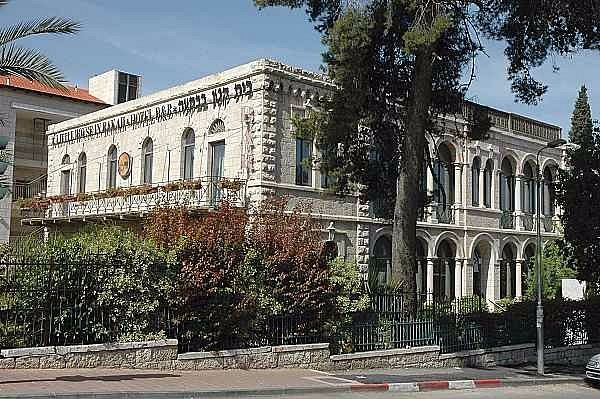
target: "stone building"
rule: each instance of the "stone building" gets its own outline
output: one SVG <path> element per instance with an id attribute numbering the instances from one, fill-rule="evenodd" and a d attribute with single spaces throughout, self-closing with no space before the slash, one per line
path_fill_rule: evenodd
<path id="1" fill-rule="evenodd" d="M 328 93 L 333 87 L 323 76 L 268 60 L 261 60 L 50 126 L 48 130 L 48 195 L 55 198 L 44 205 L 42 214 L 29 213 L 25 223 L 65 231 L 88 223 L 108 220 L 136 224 L 153 206 L 169 204 L 183 204 L 200 212 L 214 206 L 225 197 L 243 207 L 269 193 L 290 196 L 290 207 L 299 202 L 311 203 L 313 215 L 322 220 L 323 238 L 334 237 L 339 255 L 356 262 L 365 276 L 370 271 L 383 280 L 390 276 L 391 222 L 376 216 L 371 206 L 360 202 L 356 196 L 336 197 L 327 190 L 327 177 L 304 161 L 318 151 L 312 141 L 296 137 L 291 121 L 294 116 L 303 116 L 311 101 Z M 465 120 L 454 116 L 440 119 L 446 133 L 428 144 L 440 154 L 434 170 L 448 194 L 447 203 L 433 203 L 423 212 L 418 223 L 419 250 L 418 287 L 419 291 L 449 297 L 479 294 L 491 300 L 522 296 L 530 259 L 535 251 L 534 185 L 536 152 L 548 142 L 561 136 L 561 128 L 510 113 L 488 109 L 492 122 L 489 139 L 484 142 L 464 140 Z M 555 211 L 549 188 L 562 159 L 561 149 L 547 149 L 542 155 L 540 165 L 544 177 L 543 236 L 545 241 L 558 237 Z M 426 187 L 435 194 L 432 174 L 428 172 Z"/>
<path id="2" fill-rule="evenodd" d="M 7 149 L 14 159 L 2 176 L 10 191 L 0 202 L 0 242 L 6 242 L 32 230 L 21 226 L 19 209 L 13 205 L 19 199 L 38 195 L 46 192 L 46 176 L 48 165 L 48 153 L 45 133 L 49 124 L 64 121 L 106 107 L 105 103 L 93 96 L 86 90 L 68 86 L 65 90 L 59 90 L 16 76 L 0 76 L 0 118 L 3 122 L 0 126 L 0 136 L 8 137 L 9 143 Z"/>

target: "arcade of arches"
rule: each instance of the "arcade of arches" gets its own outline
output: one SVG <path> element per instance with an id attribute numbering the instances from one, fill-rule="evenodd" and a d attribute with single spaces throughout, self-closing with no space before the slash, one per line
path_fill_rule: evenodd
<path id="1" fill-rule="evenodd" d="M 435 248 L 428 248 L 434 240 L 419 237 L 417 247 L 417 291 L 424 296 L 449 299 L 475 295 L 494 301 L 504 298 L 520 298 L 527 292 L 527 275 L 533 270 L 536 244 L 529 239 L 523 243 L 505 239 L 500 244 L 485 233 L 473 242 L 470 256 L 464 257 L 455 237 L 449 234 L 441 234 Z M 370 269 L 376 273 L 380 282 L 385 282 L 391 274 L 391 239 L 389 235 L 380 235 L 373 247 L 373 256 Z"/>

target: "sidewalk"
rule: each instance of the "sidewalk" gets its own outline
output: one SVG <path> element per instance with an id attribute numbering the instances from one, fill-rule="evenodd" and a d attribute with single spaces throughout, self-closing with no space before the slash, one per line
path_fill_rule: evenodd
<path id="1" fill-rule="evenodd" d="M 125 398 L 183 398 L 229 396 L 303 394 L 340 391 L 371 390 L 415 391 L 433 389 L 462 389 L 506 385 L 529 385 L 555 383 L 578 382 L 582 380 L 581 375 L 555 374 L 540 378 L 525 370 L 498 368 L 489 370 L 471 369 L 418 369 L 355 370 L 329 374 L 317 371 L 297 369 L 193 371 L 168 371 L 113 369 L 20 370 L 16 369 L 0 370 L 0 397 L 71 398 L 91 397 L 108 399 Z"/>

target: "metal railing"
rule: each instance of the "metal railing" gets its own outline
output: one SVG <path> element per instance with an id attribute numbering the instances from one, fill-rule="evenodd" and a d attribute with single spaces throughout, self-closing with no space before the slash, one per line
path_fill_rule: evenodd
<path id="1" fill-rule="evenodd" d="M 436 209 L 436 215 L 438 222 L 438 223 L 449 224 L 454 224 L 454 209 L 452 205 L 448 205 L 438 204 L 435 209 Z"/>
<path id="2" fill-rule="evenodd" d="M 518 115 L 497 110 L 471 102 L 467 102 L 463 108 L 463 118 L 471 119 L 476 112 L 483 112 L 489 117 L 491 124 L 495 127 L 517 135 L 523 135 L 543 140 L 549 142 L 560 138 L 561 131 L 560 127 L 554 126 Z"/>
<path id="3" fill-rule="evenodd" d="M 26 183 L 20 182 L 14 182 L 12 189 L 12 200 L 15 201 L 20 199 L 37 197 L 38 196 L 45 196 L 47 191 L 47 176 L 45 175 Z"/>
<path id="4" fill-rule="evenodd" d="M 553 216 L 549 215 L 547 215 L 543 217 L 543 221 L 544 231 L 552 233 L 555 232 L 555 224 L 553 218 Z"/>
<path id="5" fill-rule="evenodd" d="M 523 213 L 520 217 L 523 227 L 524 230 L 529 231 L 533 231 L 534 229 L 534 215 L 531 213 Z"/>
<path id="6" fill-rule="evenodd" d="M 117 215 L 148 212 L 158 207 L 169 207 L 184 206 L 192 209 L 214 207 L 223 202 L 227 202 L 236 206 L 245 206 L 245 180 L 205 177 L 192 181 L 182 181 L 180 186 L 175 187 L 176 182 L 159 183 L 151 186 L 139 186 L 114 189 L 112 193 L 107 191 L 87 193 L 63 197 L 51 197 L 47 199 L 47 207 L 34 209 L 22 208 L 25 218 L 42 218 L 49 219 Z"/>
<path id="7" fill-rule="evenodd" d="M 503 211 L 500 219 L 499 226 L 502 229 L 515 229 L 515 215 L 513 211 Z"/>

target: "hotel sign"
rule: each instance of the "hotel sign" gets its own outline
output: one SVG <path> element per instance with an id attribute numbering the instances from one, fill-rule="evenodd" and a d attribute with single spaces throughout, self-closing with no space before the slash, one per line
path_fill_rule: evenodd
<path id="1" fill-rule="evenodd" d="M 135 112 L 117 117 L 93 124 L 58 133 L 52 135 L 51 145 L 54 146 L 95 136 L 106 136 L 123 132 L 129 129 L 135 129 L 148 126 L 168 120 L 178 115 L 184 115 L 206 111 L 210 108 L 226 107 L 232 101 L 238 102 L 245 97 L 251 98 L 253 94 L 253 89 L 251 80 L 246 81 L 229 86 L 220 87 L 207 93 L 193 95 Z"/>

